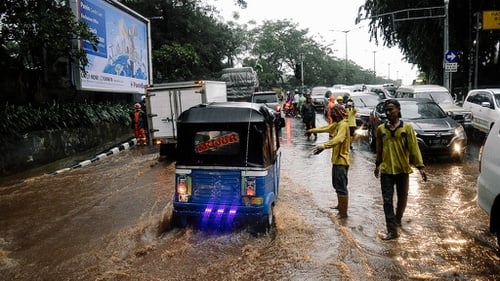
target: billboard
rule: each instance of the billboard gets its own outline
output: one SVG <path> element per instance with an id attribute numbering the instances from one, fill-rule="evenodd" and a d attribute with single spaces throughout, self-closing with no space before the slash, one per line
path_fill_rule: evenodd
<path id="1" fill-rule="evenodd" d="M 89 63 L 86 67 L 86 72 L 80 71 L 74 82 L 80 90 L 128 93 L 143 93 L 147 85 L 151 84 L 151 64 L 150 27 L 149 20 L 131 10 L 122 4 L 112 0 L 75 0 L 73 8 L 78 19 L 88 25 L 90 29 L 100 40 L 96 50 L 86 41 L 79 41 L 79 47 L 87 52 L 87 56 Z"/>

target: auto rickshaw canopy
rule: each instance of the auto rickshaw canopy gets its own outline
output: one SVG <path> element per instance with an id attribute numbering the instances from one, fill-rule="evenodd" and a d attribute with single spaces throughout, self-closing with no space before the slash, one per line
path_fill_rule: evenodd
<path id="1" fill-rule="evenodd" d="M 257 104 L 245 102 L 224 102 L 218 103 L 203 104 L 190 108 L 181 114 L 177 122 L 177 165 L 184 165 L 254 167 L 266 167 L 273 164 L 277 158 L 277 152 L 279 145 L 273 114 L 266 106 Z"/>

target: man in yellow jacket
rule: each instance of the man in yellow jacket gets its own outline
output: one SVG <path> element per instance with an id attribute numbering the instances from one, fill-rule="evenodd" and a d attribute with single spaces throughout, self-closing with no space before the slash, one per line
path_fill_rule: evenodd
<path id="1" fill-rule="evenodd" d="M 332 107 L 331 112 L 333 123 L 319 128 L 308 130 L 311 133 L 329 132 L 334 136 L 327 142 L 313 148 L 312 153 L 317 154 L 321 153 L 324 149 L 332 149 L 331 161 L 332 163 L 332 184 L 337 194 L 338 202 L 338 218 L 347 218 L 348 198 L 348 191 L 347 187 L 348 181 L 348 171 L 350 163 L 349 151 L 350 143 L 349 125 L 345 108 L 341 104 L 336 104 Z"/>
<path id="2" fill-rule="evenodd" d="M 416 138 L 415 131 L 410 123 L 406 123 L 401 120 L 400 103 L 395 99 L 390 99 L 384 102 L 384 108 L 387 118 L 387 122 L 378 126 L 376 133 L 376 163 L 374 174 L 378 178 L 380 173 L 380 178 L 383 201 L 383 206 L 387 230 L 387 234 L 381 238 L 384 240 L 390 240 L 398 237 L 397 227 L 401 225 L 401 220 L 407 204 L 409 184 L 409 174 L 413 172 L 410 163 L 417 167 L 424 181 L 428 180 L 424 168 L 423 161 Z M 393 199 L 394 195 L 394 186 L 396 187 L 397 200 L 396 209 L 394 213 Z"/>

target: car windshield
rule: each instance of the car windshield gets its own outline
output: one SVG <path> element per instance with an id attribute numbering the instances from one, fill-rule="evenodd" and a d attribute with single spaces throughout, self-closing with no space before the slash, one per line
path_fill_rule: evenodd
<path id="1" fill-rule="evenodd" d="M 277 96 L 274 94 L 270 94 L 268 95 L 254 95 L 253 98 L 253 102 L 256 103 L 270 103 L 277 102 Z"/>
<path id="2" fill-rule="evenodd" d="M 450 94 L 447 92 L 429 92 L 427 93 L 423 93 L 417 94 L 419 95 L 415 97 L 422 98 L 429 98 L 435 102 L 439 104 L 452 104 L 454 103 L 452 98 Z"/>
<path id="3" fill-rule="evenodd" d="M 354 96 L 350 97 L 353 99 L 355 107 L 374 107 L 378 104 L 379 100 L 379 98 L 378 97 L 374 95 L 374 96 L 367 95 L 365 96 Z"/>
<path id="4" fill-rule="evenodd" d="M 401 112 L 402 118 L 407 119 L 432 119 L 445 118 L 447 117 L 446 113 L 442 110 L 440 106 L 435 103 L 427 102 L 420 103 L 412 102 L 401 102 Z"/>

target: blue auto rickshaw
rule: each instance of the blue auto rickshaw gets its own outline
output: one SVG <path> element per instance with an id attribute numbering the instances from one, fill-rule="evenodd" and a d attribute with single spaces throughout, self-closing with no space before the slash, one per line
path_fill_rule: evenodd
<path id="1" fill-rule="evenodd" d="M 273 226 L 273 207 L 277 200 L 279 189 L 281 152 L 273 113 L 264 105 L 246 102 L 223 102 L 198 105 L 187 110 L 180 115 L 177 122 L 177 139 L 175 189 L 173 204 L 172 222 L 175 226 L 184 227 L 188 224 L 194 223 L 200 226 L 228 230 L 242 224 L 257 232 L 268 232 Z"/>

